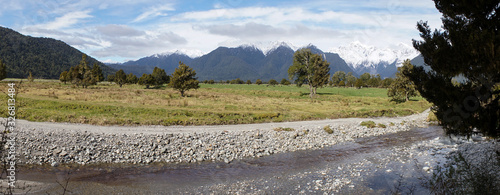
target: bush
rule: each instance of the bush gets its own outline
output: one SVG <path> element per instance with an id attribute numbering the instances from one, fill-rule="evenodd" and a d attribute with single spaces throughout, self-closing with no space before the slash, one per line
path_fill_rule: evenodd
<path id="1" fill-rule="evenodd" d="M 494 151 L 490 150 L 483 153 L 479 153 L 469 156 L 461 152 L 455 153 L 443 167 L 439 166 L 433 169 L 433 173 L 431 177 L 424 180 L 424 187 L 428 188 L 433 194 L 500 194 L 500 151 Z"/>
<path id="2" fill-rule="evenodd" d="M 326 126 L 322 129 L 329 134 L 332 134 L 333 132 L 333 131 L 329 125 Z"/>
<path id="3" fill-rule="evenodd" d="M 296 130 L 292 128 L 288 128 L 278 127 L 273 129 L 278 132 L 283 131 L 294 131 Z"/>
<path id="4" fill-rule="evenodd" d="M 379 123 L 378 126 L 380 128 L 386 128 L 387 126 L 383 124 Z"/>
<path id="5" fill-rule="evenodd" d="M 362 121 L 360 125 L 363 126 L 370 128 L 375 128 L 377 126 L 375 122 L 373 121 Z"/>

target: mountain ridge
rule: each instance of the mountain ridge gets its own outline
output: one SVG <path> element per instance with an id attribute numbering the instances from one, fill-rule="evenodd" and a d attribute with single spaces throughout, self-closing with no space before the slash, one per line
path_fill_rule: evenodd
<path id="1" fill-rule="evenodd" d="M 30 71 L 35 78 L 55 79 L 59 79 L 61 72 L 69 70 L 71 66 L 77 66 L 81 60 L 84 53 L 62 41 L 50 38 L 43 38 L 27 36 L 11 29 L 0 26 L 0 58 L 7 66 L 7 76 L 11 78 L 26 78 L 29 74 Z M 87 55 L 87 60 L 91 67 L 95 62 L 100 65 L 104 75 L 112 74 L 115 70 L 105 65 L 92 57 Z"/>

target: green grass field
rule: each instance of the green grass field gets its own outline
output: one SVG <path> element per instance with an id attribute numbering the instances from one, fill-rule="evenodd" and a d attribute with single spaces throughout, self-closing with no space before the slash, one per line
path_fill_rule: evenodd
<path id="1" fill-rule="evenodd" d="M 318 95 L 315 99 L 310 100 L 307 87 L 254 85 L 237 85 L 201 84 L 200 89 L 187 92 L 188 97 L 182 98 L 175 90 L 164 87 L 157 89 L 146 89 L 139 85 L 125 85 L 121 88 L 114 84 L 104 83 L 84 89 L 48 80 L 37 80 L 31 84 L 25 81 L 19 87 L 17 105 L 17 118 L 36 121 L 66 122 L 105 125 L 208 125 L 274 122 L 359 117 L 398 116 L 408 115 L 420 112 L 430 107 L 429 103 L 421 98 L 414 98 L 408 102 L 399 104 L 389 101 L 386 89 L 372 88 L 359 89 L 349 88 L 326 88 L 318 89 Z M 0 90 L 7 92 L 7 81 L 0 83 Z M 2 101 L 7 102 L 7 96 L 3 95 Z"/>

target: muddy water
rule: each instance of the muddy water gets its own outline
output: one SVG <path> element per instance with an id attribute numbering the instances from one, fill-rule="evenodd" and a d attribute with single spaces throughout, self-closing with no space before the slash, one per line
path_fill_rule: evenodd
<path id="1" fill-rule="evenodd" d="M 317 150 L 292 152 L 257 158 L 234 161 L 229 164 L 214 162 L 208 162 L 193 164 L 171 164 L 135 165 L 104 165 L 76 167 L 60 167 L 56 168 L 44 167 L 24 168 L 20 174 L 20 179 L 47 182 L 47 189 L 35 193 L 60 193 L 62 188 L 57 182 L 63 183 L 70 178 L 68 188 L 74 193 L 85 193 L 89 194 L 93 192 L 108 193 L 140 193 L 157 194 L 181 192 L 186 189 L 191 189 L 203 186 L 245 180 L 256 180 L 263 178 L 280 176 L 285 178 L 293 174 L 314 171 L 322 167 L 335 166 L 345 163 L 356 162 L 367 154 L 371 154 L 397 146 L 404 146 L 442 136 L 442 131 L 440 127 L 431 126 L 427 128 L 415 128 L 409 131 L 358 139 L 354 142 L 345 143 Z M 380 180 L 370 178 L 374 181 L 364 181 L 364 186 L 381 187 Z M 287 184 L 280 184 L 285 190 Z"/>

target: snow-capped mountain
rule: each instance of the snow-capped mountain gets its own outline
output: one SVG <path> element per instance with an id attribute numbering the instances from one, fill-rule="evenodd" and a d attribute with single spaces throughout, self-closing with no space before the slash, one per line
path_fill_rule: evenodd
<path id="1" fill-rule="evenodd" d="M 411 59 L 415 58 L 419 54 L 416 50 L 409 46 L 403 43 L 398 44 L 395 48 L 377 48 L 373 46 L 367 46 L 357 41 L 352 43 L 347 46 L 341 46 L 337 48 L 331 49 L 330 52 L 339 54 L 340 57 L 346 61 L 349 65 L 355 69 L 362 68 L 359 66 L 368 67 L 373 67 L 377 64 L 383 63 L 386 64 L 391 64 L 396 62 L 396 66 L 400 66 L 405 59 Z"/>
<path id="2" fill-rule="evenodd" d="M 297 47 L 290 43 L 285 41 L 279 41 L 259 42 L 251 42 L 253 43 L 237 40 L 230 40 L 224 42 L 218 45 L 221 46 L 231 48 L 237 48 L 241 47 L 248 48 L 254 48 L 260 50 L 265 55 L 267 55 L 276 49 L 283 46 L 286 47 L 290 48 L 294 51 L 295 51 L 300 47 Z"/>
<path id="3" fill-rule="evenodd" d="M 401 43 L 391 48 L 379 48 L 372 46 L 367 46 L 357 41 L 346 46 L 342 46 L 330 50 L 330 52 L 338 54 L 356 73 L 360 75 L 366 72 L 373 74 L 379 74 L 383 77 L 392 77 L 397 70 L 397 67 L 401 66 L 405 59 L 414 59 L 419 53 L 412 47 L 403 43 Z"/>
<path id="4" fill-rule="evenodd" d="M 149 57 L 154 57 L 158 58 L 162 57 L 166 57 L 174 54 L 179 55 L 183 55 L 187 56 L 191 58 L 195 58 L 205 55 L 203 54 L 206 54 L 199 50 L 187 49 L 177 49 L 179 50 L 174 50 L 168 51 L 163 53 L 155 54 Z"/>

